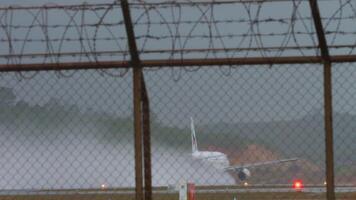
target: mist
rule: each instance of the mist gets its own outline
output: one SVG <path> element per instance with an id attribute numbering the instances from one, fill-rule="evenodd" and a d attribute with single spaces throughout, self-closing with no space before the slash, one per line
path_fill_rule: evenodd
<path id="1" fill-rule="evenodd" d="M 3 190 L 50 189 L 71 189 L 98 188 L 103 184 L 107 187 L 113 188 L 122 187 L 134 187 L 134 153 L 132 120 L 115 118 L 109 115 L 86 112 L 79 113 L 72 113 L 67 110 L 51 115 L 51 108 L 47 105 L 42 107 L 35 113 L 29 112 L 34 108 L 30 106 L 21 113 L 16 113 L 17 106 L 10 106 L 10 110 L 14 111 L 17 118 L 12 122 L 13 113 L 9 113 L 6 108 L 2 108 L 10 119 L 3 121 L 0 126 L 0 139 L 1 143 L 0 148 L 2 155 L 0 159 L 0 177 L 1 175 L 0 186 Z M 234 180 L 230 175 L 207 164 L 192 160 L 190 149 L 177 146 L 171 148 L 154 139 L 152 150 L 152 169 L 154 186 L 161 186 L 176 185 L 180 181 L 191 181 L 197 184 L 207 185 L 222 184 L 233 184 Z M 47 113 L 46 118 L 50 118 L 49 121 L 35 120 L 29 117 L 33 114 L 39 116 Z M 190 133 L 186 132 L 186 136 L 189 142 Z M 59 116 L 65 116 L 65 120 Z"/>

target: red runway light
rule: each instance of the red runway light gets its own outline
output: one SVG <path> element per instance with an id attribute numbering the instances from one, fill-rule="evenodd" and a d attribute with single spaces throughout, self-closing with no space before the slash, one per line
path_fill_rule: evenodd
<path id="1" fill-rule="evenodd" d="M 293 187 L 294 189 L 299 191 L 300 190 L 303 188 L 303 184 L 301 180 L 295 180 L 293 184 Z"/>

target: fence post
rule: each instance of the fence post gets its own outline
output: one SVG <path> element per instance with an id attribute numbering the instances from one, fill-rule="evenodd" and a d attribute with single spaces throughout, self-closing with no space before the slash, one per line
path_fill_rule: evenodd
<path id="1" fill-rule="evenodd" d="M 152 188 L 151 165 L 150 131 L 149 102 L 146 86 L 142 71 L 142 66 L 137 49 L 133 26 L 131 18 L 130 13 L 129 5 L 127 0 L 121 0 L 121 6 L 123 14 L 128 41 L 131 58 L 131 63 L 133 70 L 133 82 L 134 104 L 134 120 L 135 142 L 135 181 L 136 183 L 135 188 L 136 196 L 136 200 L 152 200 Z M 143 177 L 144 179 L 145 187 L 145 192 L 143 192 Z M 144 177 L 143 176 L 144 171 Z"/>
<path id="2" fill-rule="evenodd" d="M 141 81 L 142 85 L 141 84 L 142 94 L 142 109 L 143 113 L 142 115 L 143 127 L 142 125 L 143 131 L 143 144 L 144 164 L 144 199 L 147 200 L 152 200 L 152 179 L 151 158 L 151 144 L 150 123 L 150 114 L 149 99 L 147 90 L 144 77 L 142 73 Z"/>
<path id="3" fill-rule="evenodd" d="M 326 156 L 326 178 L 327 183 L 326 187 L 327 191 L 327 200 L 334 200 L 335 196 L 334 169 L 334 163 L 333 140 L 333 122 L 332 117 L 333 119 L 332 113 L 333 109 L 332 104 L 332 66 L 330 57 L 327 43 L 324 32 L 317 0 L 309 0 L 310 5 L 313 18 L 319 42 L 319 45 L 324 66 L 324 98 L 325 132 Z"/>

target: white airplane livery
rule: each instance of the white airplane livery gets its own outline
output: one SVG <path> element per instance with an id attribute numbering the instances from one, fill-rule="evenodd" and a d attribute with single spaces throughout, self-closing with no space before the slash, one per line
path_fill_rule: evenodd
<path id="1" fill-rule="evenodd" d="M 226 171 L 236 171 L 240 180 L 243 181 L 252 175 L 249 169 L 250 168 L 259 167 L 261 166 L 272 165 L 289 162 L 298 160 L 298 158 L 285 159 L 268 161 L 252 163 L 250 163 L 239 165 L 230 165 L 227 155 L 221 152 L 213 151 L 199 151 L 198 149 L 196 136 L 193 118 L 191 116 L 191 126 L 192 148 L 192 155 L 193 159 L 196 159 L 206 161 L 213 164 L 215 166 Z"/>
<path id="2" fill-rule="evenodd" d="M 197 142 L 194 124 L 193 118 L 191 118 L 191 128 L 192 146 L 192 155 L 194 159 L 198 159 L 203 160 L 221 165 L 225 165 L 225 166 L 229 164 L 229 162 L 226 155 L 225 154 L 221 152 L 207 151 L 199 151 L 197 146 Z"/>

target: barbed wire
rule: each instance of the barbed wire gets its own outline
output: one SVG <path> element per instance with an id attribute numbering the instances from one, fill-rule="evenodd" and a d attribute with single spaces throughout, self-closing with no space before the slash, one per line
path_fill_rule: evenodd
<path id="1" fill-rule="evenodd" d="M 319 55 L 317 40 L 308 2 L 304 0 L 296 0 L 288 1 L 284 0 L 238 1 L 164 1 L 158 2 L 132 1 L 130 5 L 141 59 L 227 58 L 266 57 L 277 57 L 294 55 L 305 56 Z M 0 64 L 7 65 L 30 63 L 44 64 L 48 63 L 113 61 L 111 60 L 127 61 L 129 57 L 126 34 L 119 2 L 114 0 L 113 3 L 101 4 L 94 4 L 64 5 L 48 4 L 41 6 L 16 6 L 0 7 Z M 356 29 L 351 28 L 356 18 L 355 3 L 350 0 L 337 0 L 331 6 L 330 1 L 320 1 L 329 5 L 321 8 L 329 14 L 322 16 L 326 34 L 331 50 L 343 55 L 353 55 L 356 44 Z M 273 10 L 283 10 L 283 12 L 273 12 Z"/>
<path id="2" fill-rule="evenodd" d="M 323 68 L 321 64 L 308 64 L 289 66 L 288 62 L 272 69 L 273 58 L 288 56 L 310 56 L 319 55 L 319 47 L 307 0 L 221 1 L 187 1 L 156 2 L 132 1 L 131 8 L 139 54 L 143 61 L 161 60 L 170 61 L 189 59 L 261 58 L 269 56 L 272 64 L 260 68 L 217 64 L 209 69 L 201 66 L 185 66 L 177 68 L 147 67 L 144 71 L 149 94 L 152 131 L 153 185 L 171 193 L 171 184 L 190 177 L 197 184 L 203 184 L 211 195 L 215 192 L 212 188 L 216 185 L 229 191 L 223 184 L 242 185 L 247 172 L 239 171 L 227 174 L 210 170 L 192 160 L 190 156 L 189 116 L 195 116 L 198 138 L 205 139 L 199 143 L 201 148 L 226 153 L 230 165 L 298 157 L 298 162 L 258 171 L 254 169 L 250 187 L 241 187 L 237 189 L 256 191 L 271 184 L 290 183 L 290 177 L 301 177 L 308 185 L 308 189 L 312 189 L 310 183 L 321 188 L 326 187 L 324 158 L 325 154 L 323 98 Z M 55 71 L 55 75 L 36 71 L 32 72 L 2 73 L 2 127 L 4 160 L 2 188 L 3 194 L 12 193 L 22 195 L 21 188 L 29 194 L 50 195 L 76 193 L 84 194 L 128 193 L 135 183 L 134 176 L 133 106 L 133 85 L 130 68 L 114 69 Z M 121 61 L 130 64 L 126 33 L 120 6 L 117 1 L 111 4 L 51 5 L 24 7 L 0 7 L 0 65 L 14 66 L 24 64 L 53 64 L 54 67 L 70 63 L 96 63 L 99 69 L 102 61 Z M 335 150 L 336 185 L 350 184 L 346 191 L 356 183 L 355 170 L 351 170 L 356 158 L 352 137 L 355 127 L 351 126 L 356 118 L 348 112 L 356 112 L 353 105 L 353 81 L 356 74 L 352 62 L 333 68 L 333 87 L 335 91 L 335 147 L 344 147 Z M 332 55 L 353 55 L 356 47 L 356 28 L 353 24 L 356 18 L 356 8 L 353 1 L 335 0 L 322 7 L 324 31 Z M 338 108 L 346 114 L 337 113 Z M 325 190 L 318 190 L 321 196 Z"/>
<path id="3" fill-rule="evenodd" d="M 264 19 L 260 19 L 253 21 L 248 20 L 244 19 L 226 19 L 211 21 L 207 21 L 203 20 L 199 21 L 187 20 L 176 22 L 178 21 L 168 21 L 146 22 L 139 22 L 135 23 L 135 26 L 152 24 L 150 25 L 156 25 L 179 24 L 205 24 L 212 23 L 216 24 L 239 23 L 268 23 L 273 22 L 284 23 L 288 23 L 290 19 L 288 18 L 268 18 Z M 101 25 L 104 26 L 117 26 L 122 25 L 124 24 L 123 20 L 118 22 L 110 23 L 95 23 L 81 24 L 82 27 L 96 27 Z M 35 25 L 9 25 L 7 26 L 13 29 L 25 29 L 42 27 L 42 25 L 38 25 L 34 24 Z M 45 26 L 49 29 L 66 28 L 70 28 L 77 27 L 74 25 L 70 25 L 72 24 L 67 25 L 59 24 L 52 24 L 54 25 L 49 25 Z M 340 20 L 351 20 L 355 19 L 355 15 L 351 15 L 350 16 L 340 17 L 336 17 L 331 19 L 324 17 L 320 19 L 324 20 L 329 20 L 333 21 Z M 295 18 L 295 21 L 302 20 L 312 20 L 312 18 L 308 17 L 302 17 L 300 18 Z"/>

